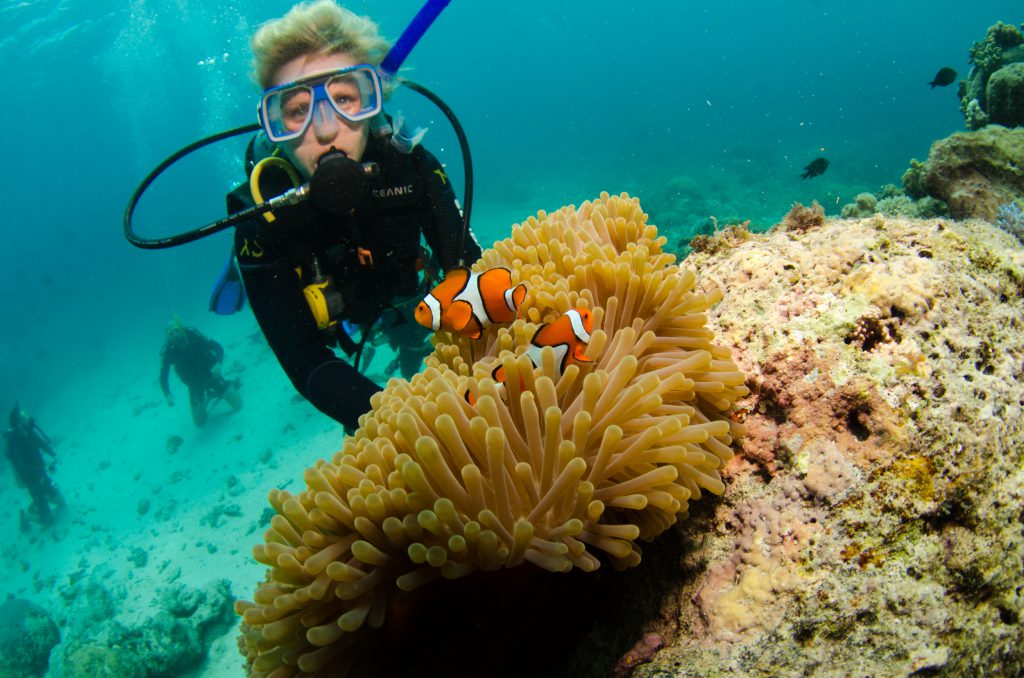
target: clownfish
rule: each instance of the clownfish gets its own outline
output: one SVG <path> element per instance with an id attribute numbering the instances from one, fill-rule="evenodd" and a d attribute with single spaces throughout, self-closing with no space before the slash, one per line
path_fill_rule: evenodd
<path id="1" fill-rule="evenodd" d="M 593 323 L 593 318 L 589 309 L 575 308 L 569 310 L 554 322 L 542 325 L 535 333 L 525 353 L 535 368 L 541 364 L 541 353 L 543 348 L 549 346 L 554 349 L 556 356 L 556 379 L 560 378 L 566 367 L 571 364 L 580 365 L 593 362 L 584 355 L 590 340 Z M 506 383 L 507 376 L 503 365 L 499 364 L 492 372 L 492 378 L 501 385 Z M 475 404 L 475 400 L 468 390 L 464 398 L 471 404 Z"/>
<path id="2" fill-rule="evenodd" d="M 526 293 L 525 284 L 512 286 L 510 270 L 503 268 L 493 268 L 478 274 L 465 267 L 459 267 L 449 271 L 446 276 L 415 308 L 414 316 L 418 323 L 435 331 L 444 330 L 455 332 L 473 339 L 479 338 L 485 328 L 494 323 L 509 323 L 515 320 Z"/>

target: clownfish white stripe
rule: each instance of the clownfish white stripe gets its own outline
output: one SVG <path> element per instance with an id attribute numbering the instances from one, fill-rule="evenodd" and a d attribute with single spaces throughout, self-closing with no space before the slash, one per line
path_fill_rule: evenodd
<path id="1" fill-rule="evenodd" d="M 574 335 L 582 342 L 589 343 L 591 339 L 589 332 L 585 329 L 579 312 L 575 309 L 571 309 L 565 313 L 569 318 Z"/>
<path id="2" fill-rule="evenodd" d="M 513 294 L 516 288 L 512 287 L 504 292 L 503 296 L 506 306 L 512 313 L 516 313 L 518 309 L 517 308 L 514 299 Z"/>
<path id="3" fill-rule="evenodd" d="M 556 373 L 556 377 L 561 377 L 567 354 L 570 348 L 568 344 L 562 343 L 563 344 L 551 345 L 556 357 L 555 363 Z M 542 365 L 542 359 L 541 354 L 544 347 L 532 343 L 527 349 L 526 354 L 529 358 L 535 367 Z"/>
<path id="4" fill-rule="evenodd" d="M 453 301 L 463 301 L 470 304 L 474 315 L 481 320 L 492 320 L 488 314 L 481 294 L 478 274 L 472 273 L 467 280 L 465 285 L 461 291 L 454 296 Z"/>
<path id="5" fill-rule="evenodd" d="M 432 323 L 432 330 L 436 331 L 440 328 L 441 314 L 441 305 L 438 299 L 432 294 L 428 294 L 424 297 L 423 301 L 429 309 Z"/>

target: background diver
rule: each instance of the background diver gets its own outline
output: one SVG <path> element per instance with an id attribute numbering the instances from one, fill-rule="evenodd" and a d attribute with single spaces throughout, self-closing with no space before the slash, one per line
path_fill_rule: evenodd
<path id="1" fill-rule="evenodd" d="M 9 429 L 3 432 L 6 443 L 6 453 L 17 482 L 28 491 L 33 501 L 29 511 L 45 526 L 53 523 L 52 503 L 57 508 L 63 508 L 66 504 L 62 495 L 48 474 L 54 470 L 56 457 L 51 440 L 28 414 L 16 404 L 9 414 Z M 21 514 L 21 529 L 27 528 L 28 516 L 23 510 Z M 43 458 L 43 454 L 52 457 L 48 468 Z"/>
<path id="2" fill-rule="evenodd" d="M 224 399 L 235 413 L 241 409 L 242 403 L 237 380 L 227 381 L 220 372 L 224 353 L 223 348 L 219 343 L 203 334 L 196 328 L 184 326 L 180 320 L 176 319 L 168 325 L 165 341 L 161 350 L 160 384 L 168 404 L 173 406 L 175 401 L 169 387 L 169 375 L 171 367 L 189 390 L 192 419 L 196 426 L 202 426 L 206 421 L 210 407 L 219 399 Z"/>

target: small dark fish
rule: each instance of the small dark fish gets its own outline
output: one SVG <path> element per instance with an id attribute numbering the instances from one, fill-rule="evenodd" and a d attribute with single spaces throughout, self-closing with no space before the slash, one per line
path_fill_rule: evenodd
<path id="1" fill-rule="evenodd" d="M 819 157 L 808 164 L 801 175 L 801 179 L 806 179 L 821 175 L 825 172 L 829 165 L 829 160 L 823 157 Z"/>
<path id="2" fill-rule="evenodd" d="M 933 89 L 937 86 L 947 86 L 953 83 L 957 77 L 957 73 L 954 69 L 947 67 L 942 67 L 936 74 L 933 80 L 929 83 Z"/>

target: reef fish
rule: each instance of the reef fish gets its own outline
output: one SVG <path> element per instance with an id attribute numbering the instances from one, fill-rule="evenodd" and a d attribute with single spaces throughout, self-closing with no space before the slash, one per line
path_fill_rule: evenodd
<path id="1" fill-rule="evenodd" d="M 806 179 L 824 174 L 829 165 L 829 160 L 823 157 L 819 157 L 808 164 L 801 175 L 801 179 Z"/>
<path id="2" fill-rule="evenodd" d="M 573 364 L 579 365 L 594 362 L 584 355 L 590 340 L 593 324 L 593 318 L 589 309 L 575 308 L 568 311 L 553 322 L 540 326 L 533 336 L 525 353 L 535 368 L 541 364 L 541 355 L 543 348 L 549 346 L 554 349 L 556 357 L 556 379 L 560 377 L 568 365 Z M 499 364 L 492 372 L 492 378 L 501 385 L 506 384 L 507 376 L 503 365 Z M 475 404 L 475 400 L 468 390 L 464 396 L 470 404 Z"/>
<path id="3" fill-rule="evenodd" d="M 957 72 L 953 69 L 949 67 L 942 67 L 936 74 L 932 82 L 928 83 L 933 90 L 936 86 L 947 86 L 953 83 L 957 76 Z"/>
<path id="4" fill-rule="evenodd" d="M 496 323 L 511 323 L 517 316 L 518 310 L 526 294 L 526 287 L 522 284 L 512 286 L 510 270 L 502 267 L 493 268 L 478 274 L 465 267 L 458 267 L 449 271 L 444 278 L 415 308 L 414 317 L 420 324 L 433 330 L 448 330 L 474 339 L 479 338 L 486 327 Z"/>

